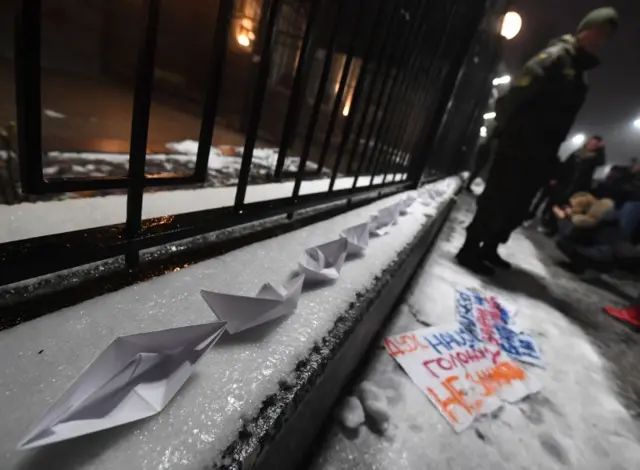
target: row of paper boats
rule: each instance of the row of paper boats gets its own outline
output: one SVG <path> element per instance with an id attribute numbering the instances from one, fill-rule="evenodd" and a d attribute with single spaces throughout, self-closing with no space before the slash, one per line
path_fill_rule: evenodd
<path id="1" fill-rule="evenodd" d="M 201 295 L 218 319 L 214 322 L 120 337 L 114 340 L 47 411 L 20 442 L 17 448 L 27 449 L 76 437 L 148 417 L 161 411 L 178 391 L 190 375 L 195 365 L 225 332 L 232 335 L 295 312 L 304 283 L 332 282 L 338 279 L 348 256 L 361 256 L 368 247 L 370 235 L 381 236 L 390 231 L 400 215 L 407 213 L 420 196 L 412 192 L 400 201 L 381 210 L 366 222 L 344 230 L 336 240 L 305 250 L 299 261 L 299 273 L 283 285 L 264 284 L 254 296 L 243 296 L 202 290 Z M 428 207 L 433 201 L 422 200 Z M 423 193 L 427 197 L 434 195 Z"/>

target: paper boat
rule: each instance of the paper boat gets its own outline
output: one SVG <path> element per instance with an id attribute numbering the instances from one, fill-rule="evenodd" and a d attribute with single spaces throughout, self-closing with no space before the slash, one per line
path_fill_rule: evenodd
<path id="1" fill-rule="evenodd" d="M 397 220 L 400 214 L 401 206 L 402 202 L 399 202 L 382 209 L 370 219 L 370 233 L 379 236 L 387 234 L 391 229 L 393 225 L 397 223 Z"/>
<path id="2" fill-rule="evenodd" d="M 348 243 L 347 248 L 348 254 L 355 255 L 362 254 L 368 246 L 369 242 L 369 236 L 370 224 L 367 222 L 347 228 L 340 233 L 340 237 L 346 239 Z"/>
<path id="3" fill-rule="evenodd" d="M 300 269 L 305 275 L 307 280 L 314 281 L 329 281 L 336 280 L 339 276 L 344 264 L 348 250 L 349 243 L 347 238 L 340 238 L 331 242 L 307 249 L 303 254 L 299 262 Z"/>
<path id="4" fill-rule="evenodd" d="M 281 316 L 292 313 L 297 306 L 303 285 L 304 275 L 299 275 L 283 285 L 264 284 L 254 297 L 220 293 L 202 290 L 201 295 L 218 319 L 226 322 L 226 329 L 231 335 L 273 320 Z"/>
<path id="5" fill-rule="evenodd" d="M 400 204 L 400 215 L 405 215 L 409 213 L 409 209 L 416 201 L 418 199 L 417 194 L 413 193 L 410 193 L 404 197 Z"/>
<path id="6" fill-rule="evenodd" d="M 18 449 L 28 449 L 80 436 L 149 417 L 161 411 L 189 378 L 196 364 L 221 336 L 226 325 L 223 321 L 119 337 L 114 340 L 45 413 L 18 445 Z"/>

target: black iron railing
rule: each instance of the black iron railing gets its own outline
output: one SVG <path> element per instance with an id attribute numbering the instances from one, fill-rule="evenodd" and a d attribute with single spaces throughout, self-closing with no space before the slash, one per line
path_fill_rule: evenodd
<path id="1" fill-rule="evenodd" d="M 437 0 L 374 0 L 306 1 L 264 0 L 260 7 L 260 17 L 253 50 L 253 76 L 243 128 L 246 133 L 235 199 L 233 206 L 144 220 L 141 213 L 145 189 L 157 186 L 190 186 L 205 182 L 223 80 L 236 13 L 233 0 L 218 0 L 216 22 L 212 28 L 213 46 L 209 57 L 200 58 L 210 63 L 203 96 L 198 148 L 193 173 L 145 175 L 145 166 L 159 17 L 163 4 L 161 0 L 143 0 L 144 17 L 134 86 L 128 175 L 117 178 L 47 178 L 43 173 L 41 74 L 41 0 L 24 0 L 17 14 L 15 37 L 15 66 L 17 113 L 17 147 L 22 193 L 31 195 L 111 189 L 127 190 L 126 223 L 0 244 L 0 286 L 124 255 L 130 268 L 136 268 L 142 250 L 280 214 L 295 215 L 296 211 L 344 200 L 346 207 L 353 198 L 376 198 L 417 186 L 428 165 L 433 142 L 425 140 L 425 134 L 435 138 L 465 57 L 489 8 L 496 9 L 495 1 Z M 286 109 L 279 139 L 279 150 L 273 178 L 282 178 L 286 156 L 300 155 L 292 196 L 248 204 L 245 199 L 256 144 L 265 112 L 274 44 L 284 4 L 300 3 L 305 22 L 287 100 L 280 104 Z M 323 168 L 331 168 L 327 192 L 299 194 L 308 161 L 314 160 L 319 174 Z M 344 54 L 343 66 L 324 125 L 319 125 L 321 108 L 332 85 L 329 81 L 336 54 Z M 313 101 L 306 100 L 310 71 L 318 49 L 325 53 Z M 347 97 L 350 77 L 356 60 L 361 66 L 351 95 Z M 337 190 L 335 181 L 342 176 L 354 178 L 349 188 Z M 461 170 L 448 166 L 449 173 Z"/>

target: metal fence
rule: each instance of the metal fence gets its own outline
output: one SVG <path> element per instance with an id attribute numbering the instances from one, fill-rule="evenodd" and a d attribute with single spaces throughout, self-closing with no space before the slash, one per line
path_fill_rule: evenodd
<path id="1" fill-rule="evenodd" d="M 202 107 L 199 145 L 192 174 L 145 175 L 145 163 L 161 0 L 143 0 L 144 19 L 135 78 L 128 175 L 120 178 L 46 178 L 43 173 L 40 33 L 42 0 L 22 1 L 15 28 L 15 63 L 17 118 L 17 144 L 8 159 L 14 154 L 19 162 L 21 194 L 32 195 L 120 188 L 128 193 L 126 223 L 0 244 L 0 286 L 124 255 L 129 268 L 136 269 L 142 250 L 281 214 L 295 215 L 296 211 L 341 201 L 347 206 L 354 197 L 377 198 L 417 186 L 429 165 L 438 131 L 471 44 L 477 42 L 477 31 L 488 11 L 499 9 L 495 1 L 437 0 L 376 0 L 305 1 L 265 0 L 260 7 L 259 27 L 255 30 L 253 84 L 249 91 L 244 129 L 246 133 L 234 206 L 143 220 L 142 209 L 144 189 L 159 186 L 188 187 L 205 181 L 220 95 L 220 90 L 236 14 L 233 0 L 218 0 L 215 24 L 212 28 L 213 46 L 209 56 L 200 59 L 210 63 Z M 292 59 L 282 52 L 282 43 L 292 39 L 283 35 L 283 15 L 290 15 L 295 3 L 299 4 L 294 16 L 303 20 L 286 101 L 279 104 L 285 111 L 274 178 L 282 177 L 285 159 L 294 147 L 300 157 L 290 197 L 249 203 L 245 200 L 252 162 L 269 87 L 273 86 L 273 69 Z M 308 160 L 331 170 L 327 190 L 310 194 L 300 194 Z M 344 175 L 351 177 L 348 188 L 336 188 L 336 180 Z M 326 121 L 320 125 L 322 108 L 328 108 Z M 445 167 L 448 174 L 461 169 L 451 165 Z M 336 74 L 336 61 L 342 63 Z"/>

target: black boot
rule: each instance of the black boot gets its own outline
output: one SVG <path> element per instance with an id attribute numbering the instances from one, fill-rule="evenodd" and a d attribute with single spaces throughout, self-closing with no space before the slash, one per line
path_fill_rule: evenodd
<path id="1" fill-rule="evenodd" d="M 465 243 L 456 256 L 456 259 L 459 264 L 465 268 L 479 275 L 486 276 L 490 276 L 494 274 L 493 268 L 485 263 L 482 258 L 480 251 L 480 242 L 474 242 L 468 235 Z"/>
<path id="2" fill-rule="evenodd" d="M 484 243 L 481 249 L 481 256 L 484 261 L 490 265 L 500 269 L 511 269 L 512 265 L 501 257 L 498 252 L 498 244 L 492 243 Z"/>

